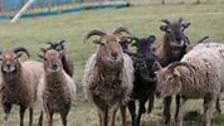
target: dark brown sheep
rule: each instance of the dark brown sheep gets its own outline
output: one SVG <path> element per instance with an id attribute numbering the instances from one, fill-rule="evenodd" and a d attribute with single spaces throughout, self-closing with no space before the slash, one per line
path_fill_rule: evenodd
<path id="1" fill-rule="evenodd" d="M 160 30 L 164 32 L 165 32 L 164 39 L 163 37 L 163 42 L 156 48 L 154 52 L 155 54 L 159 59 L 159 61 L 162 67 L 166 67 L 168 65 L 173 62 L 178 61 L 186 54 L 188 45 L 190 45 L 190 42 L 188 38 L 184 33 L 185 29 L 187 29 L 190 25 L 192 23 L 183 23 L 183 19 L 181 18 L 177 21 L 171 22 L 165 19 L 161 21 L 164 23 L 164 24 L 160 26 Z M 166 97 L 164 100 L 164 114 L 165 124 L 170 123 L 171 115 L 170 111 L 170 107 L 172 99 L 171 97 Z M 179 98 L 177 95 L 176 101 L 177 107 L 176 113 L 175 117 L 177 115 L 179 107 Z"/>

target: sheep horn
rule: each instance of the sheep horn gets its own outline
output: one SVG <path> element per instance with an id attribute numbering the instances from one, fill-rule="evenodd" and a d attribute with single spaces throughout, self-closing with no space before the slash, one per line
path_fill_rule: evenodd
<path id="1" fill-rule="evenodd" d="M 3 48 L 0 48 L 0 56 L 2 54 L 3 50 Z"/>
<path id="2" fill-rule="evenodd" d="M 119 27 L 112 33 L 115 34 L 121 34 L 123 32 L 128 34 L 131 35 L 131 34 L 127 28 L 123 27 Z"/>
<path id="3" fill-rule="evenodd" d="M 196 68 L 192 65 L 186 62 L 175 62 L 171 64 L 168 66 L 168 69 L 172 70 L 170 71 L 174 71 L 174 69 L 178 66 L 183 66 L 187 67 L 190 71 L 191 72 L 193 73 L 194 72 L 193 69 Z"/>
<path id="4" fill-rule="evenodd" d="M 43 53 L 44 53 L 49 49 L 42 48 L 40 48 Z"/>
<path id="5" fill-rule="evenodd" d="M 178 22 L 181 23 L 182 23 L 183 19 L 184 18 L 179 18 Z"/>
<path id="6" fill-rule="evenodd" d="M 102 31 L 98 30 L 93 30 L 89 32 L 86 36 L 84 40 L 85 43 L 90 37 L 91 37 L 95 35 L 100 36 L 101 37 L 106 35 L 106 33 Z"/>
<path id="7" fill-rule="evenodd" d="M 184 29 L 182 30 L 184 30 L 190 26 L 191 24 L 192 23 L 188 22 L 183 24 L 182 25 Z"/>
<path id="8" fill-rule="evenodd" d="M 17 48 L 13 48 L 12 51 L 15 53 L 22 52 L 26 53 L 27 56 L 30 57 L 30 55 L 27 49 L 23 47 L 15 47 Z"/>
<path id="9" fill-rule="evenodd" d="M 61 45 L 62 45 L 67 41 L 63 40 L 62 40 L 58 43 Z"/>
<path id="10" fill-rule="evenodd" d="M 160 21 L 168 25 L 170 24 L 170 21 L 166 19 L 163 19 Z"/>
<path id="11" fill-rule="evenodd" d="M 208 36 L 203 37 L 202 39 L 198 40 L 197 44 L 198 42 L 198 44 L 201 43 L 202 43 L 210 37 Z"/>
<path id="12" fill-rule="evenodd" d="M 51 46 L 55 43 L 49 42 L 46 43 L 49 44 Z"/>

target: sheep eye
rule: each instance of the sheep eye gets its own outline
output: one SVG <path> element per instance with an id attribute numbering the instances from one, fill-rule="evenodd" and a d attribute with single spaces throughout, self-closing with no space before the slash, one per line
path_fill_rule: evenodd
<path id="1" fill-rule="evenodd" d="M 105 46 L 105 43 L 100 43 L 101 46 Z"/>

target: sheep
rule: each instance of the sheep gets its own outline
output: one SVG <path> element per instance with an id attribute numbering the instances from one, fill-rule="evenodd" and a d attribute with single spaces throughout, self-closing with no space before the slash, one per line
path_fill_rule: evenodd
<path id="1" fill-rule="evenodd" d="M 61 58 L 62 64 L 63 64 L 63 68 L 67 74 L 71 77 L 73 76 L 74 72 L 74 65 L 71 59 L 66 55 L 65 54 L 64 52 L 63 55 Z M 57 43 L 58 42 L 54 43 L 50 42 L 47 43 L 51 46 L 46 49 L 53 49 L 60 52 L 61 51 L 65 51 L 65 47 L 64 46 L 65 40 L 61 40 L 61 41 Z"/>
<path id="2" fill-rule="evenodd" d="M 161 69 L 157 74 L 158 79 L 156 95 L 160 97 L 164 97 L 177 94 L 180 94 L 181 99 L 180 100 L 179 112 L 177 114 L 176 122 L 178 126 L 183 126 L 183 106 L 185 102 L 189 99 L 193 99 L 204 98 L 204 109 L 203 122 L 205 126 L 211 126 L 211 120 L 212 116 L 213 108 L 220 93 L 224 91 L 224 81 L 223 77 L 224 75 L 223 70 L 224 70 L 223 66 L 224 62 L 224 45 L 216 43 L 202 43 L 195 47 L 182 58 L 180 62 L 176 62 L 172 63 L 165 68 Z"/>
<path id="3" fill-rule="evenodd" d="M 164 32 L 165 32 L 164 38 L 163 39 L 163 43 L 157 46 L 154 52 L 155 55 L 157 56 L 162 67 L 166 67 L 168 65 L 173 62 L 178 61 L 186 54 L 187 50 L 187 48 L 190 44 L 190 42 L 188 38 L 185 34 L 184 31 L 192 24 L 189 22 L 184 23 L 182 18 L 179 19 L 179 20 L 172 22 L 166 19 L 161 20 L 164 24 L 160 26 L 160 30 Z M 172 101 L 172 97 L 169 96 L 164 99 L 164 112 L 163 110 L 164 122 L 165 124 L 169 124 L 170 122 L 171 117 L 170 110 L 170 106 Z M 176 97 L 176 102 L 177 106 L 176 109 L 176 113 L 178 113 L 179 105 L 179 96 Z M 178 114 L 175 114 L 175 118 L 176 116 Z"/>
<path id="4" fill-rule="evenodd" d="M 46 114 L 48 126 L 52 126 L 54 113 L 59 113 L 61 117 L 63 126 L 67 126 L 67 116 L 72 106 L 72 104 L 76 95 L 76 87 L 71 77 L 64 71 L 63 66 L 61 59 L 61 58 L 64 54 L 63 53 L 65 52 L 61 51 L 59 52 L 55 50 L 52 49 L 48 50 L 42 50 L 44 54 L 39 56 L 43 59 L 43 64 L 45 72 L 39 85 L 38 92 L 39 97 L 40 97 L 43 108 L 44 113 Z M 39 121 L 39 125 L 42 126 L 43 117 L 43 113 L 42 111 L 40 117 Z"/>
<path id="5" fill-rule="evenodd" d="M 21 62 L 19 59 L 25 52 L 29 58 L 29 54 L 27 49 L 23 47 L 19 47 L 11 49 L 6 49 L 0 52 L 1 68 L 1 92 L 0 98 L 1 102 L 5 115 L 4 114 L 3 126 L 7 126 L 8 124 L 8 120 L 12 105 L 19 105 L 20 107 L 20 126 L 24 126 L 24 116 L 26 109 L 29 109 L 30 116 L 29 119 L 29 126 L 32 126 L 33 111 L 33 107 L 35 100 L 36 102 L 37 94 L 37 87 L 40 80 L 41 75 L 43 72 L 43 67 L 41 63 L 40 62 L 30 61 Z"/>
<path id="6" fill-rule="evenodd" d="M 145 104 L 148 98 L 150 98 L 150 102 L 149 105 L 151 109 L 150 111 L 152 110 L 154 101 L 154 93 L 156 89 L 156 77 L 154 73 L 156 71 L 160 68 L 160 66 L 157 60 L 157 57 L 153 55 L 151 48 L 151 44 L 156 40 L 155 36 L 151 35 L 149 37 L 145 38 L 140 38 L 132 37 L 130 41 L 135 40 L 135 41 L 136 42 L 131 45 L 137 47 L 137 53 L 132 54 L 128 53 L 133 59 L 134 63 L 135 74 L 134 87 L 130 102 L 128 103 L 128 107 L 131 114 L 132 120 L 132 125 L 135 126 L 140 126 L 141 119 L 141 115 L 146 111 L 145 106 Z M 139 110 L 137 116 L 136 114 L 136 110 L 135 101 L 138 100 L 139 102 Z M 125 43 L 131 43 L 129 42 L 125 41 L 127 42 Z"/>
<path id="7" fill-rule="evenodd" d="M 110 121 L 110 125 L 113 126 L 115 125 L 116 112 L 119 106 L 123 106 L 129 101 L 131 93 L 133 88 L 133 84 L 134 72 L 133 63 L 131 59 L 128 55 L 123 52 L 120 43 L 120 38 L 119 33 L 124 32 L 128 33 L 128 30 L 124 28 L 123 30 L 116 30 L 112 33 L 106 33 L 99 30 L 93 30 L 89 32 L 85 38 L 85 42 L 86 41 L 93 36 L 100 36 L 99 40 L 92 41 L 99 46 L 97 50 L 91 57 L 88 61 L 85 68 L 85 72 L 83 81 L 84 87 L 84 91 L 88 97 L 90 101 L 94 103 L 97 109 L 99 120 L 99 126 L 107 126 Z M 127 119 L 123 119 L 123 125 L 127 125 L 126 120 Z M 124 106 L 122 110 L 125 111 Z M 126 116 L 121 116 L 124 117 Z"/>

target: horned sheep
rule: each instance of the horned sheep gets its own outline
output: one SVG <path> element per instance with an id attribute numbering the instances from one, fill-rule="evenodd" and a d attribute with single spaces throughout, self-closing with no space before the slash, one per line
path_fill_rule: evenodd
<path id="1" fill-rule="evenodd" d="M 123 53 L 120 43 L 120 38 L 119 33 L 122 32 L 130 33 L 124 28 L 117 28 L 121 30 L 116 30 L 112 33 L 106 33 L 99 30 L 93 30 L 87 34 L 86 39 L 88 39 L 93 36 L 100 36 L 99 40 L 94 41 L 95 44 L 99 45 L 97 51 L 91 57 L 88 61 L 85 68 L 84 83 L 85 91 L 88 97 L 96 106 L 99 118 L 99 122 L 100 126 L 107 126 L 109 121 L 111 122 L 110 125 L 113 126 L 115 125 L 116 112 L 119 106 L 123 106 L 130 100 L 130 96 L 133 88 L 134 71 L 133 67 L 133 63 L 131 59 L 127 54 Z M 127 122 L 123 122 L 125 126 Z"/>
<path id="2" fill-rule="evenodd" d="M 193 99 L 204 98 L 204 113 L 203 117 L 204 125 L 209 126 L 211 125 L 211 120 L 212 116 L 213 108 L 220 93 L 224 91 L 224 78 L 223 80 L 224 72 L 223 74 L 224 68 L 223 69 L 224 59 L 224 45 L 216 43 L 201 43 L 195 47 L 182 58 L 181 62 L 176 62 L 171 64 L 165 68 L 161 69 L 157 74 L 158 78 L 157 92 L 157 96 L 164 97 L 171 95 L 179 94 L 181 96 L 180 105 L 180 109 L 176 119 L 178 126 L 183 126 L 183 111 L 182 111 L 184 103 L 189 99 Z"/>
<path id="3" fill-rule="evenodd" d="M 40 80 L 40 78 L 43 72 L 43 68 L 42 63 L 33 61 L 27 61 L 23 62 L 18 59 L 25 53 L 29 56 L 28 50 L 26 48 L 22 47 L 17 47 L 19 48 L 8 49 L 1 51 L 0 59 L 2 63 L 1 64 L 1 93 L 0 98 L 3 109 L 5 114 L 4 117 L 3 126 L 7 126 L 8 124 L 8 120 L 12 105 L 19 105 L 20 107 L 20 126 L 24 126 L 24 116 L 26 109 L 29 109 L 30 116 L 29 119 L 29 126 L 32 126 L 33 118 L 33 105 L 37 98 L 37 87 Z"/>
<path id="4" fill-rule="evenodd" d="M 70 76 L 64 71 L 62 62 L 61 61 L 61 56 L 62 58 L 64 52 L 62 51 L 59 52 L 55 50 L 49 49 L 51 50 L 42 50 L 44 54 L 39 56 L 43 59 L 44 71 L 45 71 L 41 81 L 39 85 L 38 92 L 39 98 L 40 96 L 41 103 L 43 106 L 43 110 L 41 113 L 39 120 L 39 126 L 43 125 L 42 124 L 43 119 L 43 115 L 46 114 L 48 126 L 52 126 L 54 113 L 58 113 L 60 114 L 63 126 L 67 126 L 67 116 L 71 108 L 75 98 L 76 94 L 76 88 L 74 84 L 74 82 Z"/>

